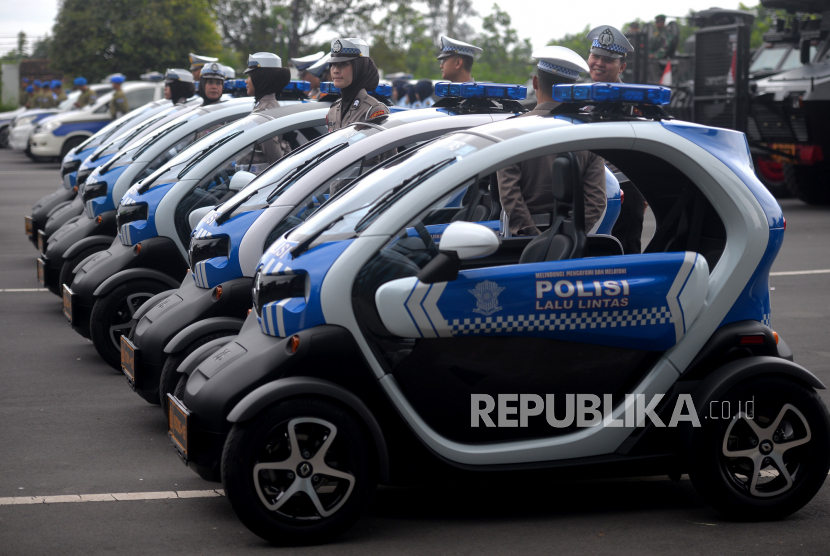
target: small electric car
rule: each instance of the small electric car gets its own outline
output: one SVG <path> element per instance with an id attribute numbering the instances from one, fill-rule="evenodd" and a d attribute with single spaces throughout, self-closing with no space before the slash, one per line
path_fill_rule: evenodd
<path id="1" fill-rule="evenodd" d="M 192 229 L 189 219 L 190 212 L 201 207 L 215 206 L 243 187 L 268 165 L 261 144 L 279 134 L 295 149 L 326 132 L 325 119 L 328 103 L 296 103 L 256 113 L 226 125 L 191 145 L 141 182 L 132 186 L 121 199 L 116 214 L 117 236 L 109 247 L 82 261 L 70 271 L 62 285 L 65 313 L 75 331 L 91 339 L 101 357 L 115 369 L 120 369 L 120 336 L 128 334 L 135 322 L 134 315 L 143 302 L 163 291 L 179 286 L 187 271 L 187 249 Z"/>
<path id="2" fill-rule="evenodd" d="M 251 304 L 251 282 L 258 260 L 269 245 L 286 231 L 302 222 L 327 199 L 331 188 L 341 189 L 390 155 L 449 132 L 504 119 L 524 110 L 516 101 L 484 102 L 455 98 L 444 107 L 397 113 L 368 123 L 354 124 L 321 137 L 279 161 L 215 211 L 209 212 L 195 227 L 189 249 L 190 272 L 177 290 L 159 295 L 136 312 L 137 324 L 131 337 L 122 339 L 122 367 L 131 386 L 146 400 L 166 407 L 167 394 L 174 392 L 182 376 L 177 371 L 179 365 L 192 351 L 210 341 L 237 333 Z M 496 199 L 478 216 L 497 228 L 500 206 Z"/>
<path id="3" fill-rule="evenodd" d="M 33 205 L 31 214 L 25 217 L 25 232 L 36 247 L 38 240 L 38 231 L 44 228 L 49 215 L 55 210 L 71 202 L 77 194 L 77 172 L 83 161 L 95 151 L 102 143 L 123 133 L 161 111 L 171 109 L 171 102 L 165 99 L 154 102 L 132 111 L 107 125 L 87 140 L 70 150 L 62 161 L 60 173 L 61 183 L 56 191 L 40 199 Z"/>
<path id="4" fill-rule="evenodd" d="M 193 142 L 228 122 L 242 118 L 250 113 L 253 103 L 252 97 L 227 100 L 180 114 L 172 120 L 143 135 L 142 139 L 128 144 L 93 171 L 80 187 L 79 200 L 85 213 L 70 220 L 48 237 L 45 247 L 38 260 L 38 281 L 60 297 L 61 272 L 67 279 L 69 270 L 82 260 L 95 253 L 110 246 L 116 234 L 115 219 L 115 199 L 120 200 L 130 186 L 153 173 Z M 46 236 L 48 232 L 48 228 L 40 233 Z"/>
<path id="5" fill-rule="evenodd" d="M 371 171 L 266 250 L 254 279 L 254 307 L 235 340 L 183 364 L 189 376 L 181 399 L 169 398 L 169 434 L 181 456 L 198 468 L 200 458 L 223 445 L 221 473 L 227 498 L 244 524 L 259 536 L 277 544 L 321 542 L 342 533 L 360 516 L 377 484 L 540 480 L 551 467 L 603 476 L 689 473 L 702 498 L 721 512 L 740 519 L 774 519 L 796 512 L 816 494 L 830 470 L 830 415 L 815 390 L 825 387 L 811 372 L 794 363 L 785 341 L 770 328 L 769 270 L 783 242 L 785 222 L 779 205 L 754 174 L 746 138 L 742 133 L 670 120 L 658 105 L 670 102 L 667 88 L 621 84 L 556 85 L 554 99 L 594 107 L 589 113 L 516 118 L 450 134 L 406 153 Z M 549 229 L 539 236 L 504 238 L 469 219 L 470 210 L 448 214 L 447 202 L 464 189 L 480 187 L 507 165 L 553 153 L 551 192 L 556 201 Z M 584 230 L 579 152 L 589 151 L 617 167 L 640 190 L 656 216 L 657 229 L 642 253 L 625 254 L 613 238 L 588 239 Z M 436 244 L 428 226 L 451 221 Z"/>

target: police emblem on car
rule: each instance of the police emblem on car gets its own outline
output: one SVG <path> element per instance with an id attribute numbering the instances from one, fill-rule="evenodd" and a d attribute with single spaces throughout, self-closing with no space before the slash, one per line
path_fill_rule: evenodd
<path id="1" fill-rule="evenodd" d="M 477 307 L 472 311 L 487 316 L 494 314 L 503 309 L 498 304 L 498 296 L 505 288 L 499 287 L 497 283 L 486 280 L 483 282 L 478 283 L 474 289 L 468 291 L 477 298 Z"/>

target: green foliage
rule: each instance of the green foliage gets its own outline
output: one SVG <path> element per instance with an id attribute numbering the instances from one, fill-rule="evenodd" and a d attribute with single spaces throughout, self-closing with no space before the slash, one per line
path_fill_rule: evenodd
<path id="1" fill-rule="evenodd" d="M 548 45 L 567 47 L 577 53 L 582 57 L 587 60 L 590 53 L 591 41 L 585 37 L 592 28 L 592 27 L 589 23 L 582 31 L 575 34 L 567 34 L 562 38 L 549 41 Z"/>
<path id="2" fill-rule="evenodd" d="M 373 32 L 374 41 L 370 47 L 371 56 L 377 66 L 386 73 L 405 72 L 410 73 L 419 78 L 427 78 L 436 79 L 440 78 L 440 72 L 436 58 L 437 48 L 430 37 L 425 19 L 421 13 L 409 4 L 401 2 L 376 25 Z"/>
<path id="3" fill-rule="evenodd" d="M 189 67 L 188 54 L 192 52 L 208 55 L 215 55 L 221 53 L 221 44 L 208 0 L 64 0 L 61 5 L 55 23 L 50 51 L 51 67 L 68 75 L 83 75 L 92 81 L 114 72 L 122 72 L 131 80 L 150 70 L 163 71 L 168 67 Z"/>
<path id="4" fill-rule="evenodd" d="M 532 71 L 531 59 L 532 47 L 529 39 L 520 39 L 516 30 L 511 27 L 511 19 L 508 13 L 502 10 L 498 5 L 494 3 L 492 13 L 483 19 L 483 33 L 477 38 L 476 42 L 484 51 L 477 60 L 473 68 L 473 74 L 476 80 L 509 83 L 525 83 Z"/>

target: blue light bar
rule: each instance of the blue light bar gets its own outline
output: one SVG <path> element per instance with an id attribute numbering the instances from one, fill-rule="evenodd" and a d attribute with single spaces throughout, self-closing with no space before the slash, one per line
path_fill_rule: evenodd
<path id="1" fill-rule="evenodd" d="M 295 90 L 305 92 L 307 92 L 311 90 L 310 82 L 306 81 L 295 81 L 291 80 L 284 88 L 284 90 Z"/>
<path id="2" fill-rule="evenodd" d="M 523 100 L 527 98 L 527 88 L 523 86 L 517 85 L 493 83 L 478 83 L 474 82 L 462 83 L 438 82 L 435 86 L 435 95 L 440 97 L 449 98 L 472 98 L 495 99 Z"/>
<path id="3" fill-rule="evenodd" d="M 374 91 L 370 91 L 369 93 L 377 96 L 386 97 L 391 97 L 392 87 L 388 84 L 379 84 Z M 322 82 L 320 86 L 321 93 L 326 94 L 334 94 L 341 95 L 341 90 L 333 85 L 333 82 Z"/>
<path id="4" fill-rule="evenodd" d="M 601 103 L 626 103 L 660 105 L 666 105 L 670 103 L 671 97 L 671 89 L 666 87 L 649 85 L 642 85 L 618 83 L 595 83 L 591 84 L 577 84 L 573 85 L 567 84 L 553 85 L 553 100 L 564 103 L 592 102 Z"/>
<path id="5" fill-rule="evenodd" d="M 224 88 L 227 90 L 239 90 L 246 89 L 246 79 L 235 79 L 233 80 L 226 80 Z"/>

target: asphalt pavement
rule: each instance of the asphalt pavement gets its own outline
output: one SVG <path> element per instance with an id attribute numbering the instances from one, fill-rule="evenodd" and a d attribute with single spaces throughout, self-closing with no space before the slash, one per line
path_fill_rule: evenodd
<path id="1" fill-rule="evenodd" d="M 260 554 L 264 551 L 295 554 L 707 554 L 827 554 L 830 550 L 830 481 L 805 508 L 785 520 L 768 523 L 728 523 L 702 503 L 687 479 L 675 482 L 663 477 L 637 479 L 568 481 L 567 473 L 553 471 L 552 484 L 446 489 L 379 489 L 366 515 L 349 532 L 332 545 L 287 549 L 275 549 L 242 527 L 216 484 L 203 481 L 180 462 L 166 436 L 166 423 L 158 407 L 147 404 L 129 389 L 123 377 L 101 362 L 90 342 L 71 331 L 61 311 L 61 301 L 48 291 L 37 291 L 35 249 L 25 236 L 23 218 L 36 200 L 60 187 L 57 163 L 33 164 L 19 152 L 0 150 L 0 409 L 0 554 Z M 792 272 L 830 269 L 830 208 L 811 207 L 794 200 L 783 200 L 787 229 L 784 246 L 772 270 L 772 325 L 792 347 L 796 361 L 830 384 L 830 273 L 796 274 Z M 95 495 L 82 503 L 80 495 Z M 830 405 L 830 393 L 821 396 Z"/>

